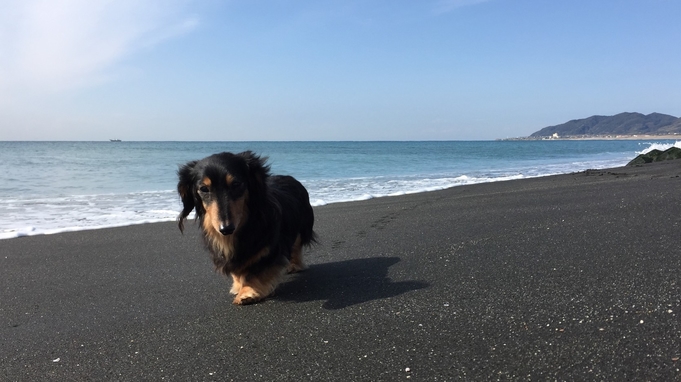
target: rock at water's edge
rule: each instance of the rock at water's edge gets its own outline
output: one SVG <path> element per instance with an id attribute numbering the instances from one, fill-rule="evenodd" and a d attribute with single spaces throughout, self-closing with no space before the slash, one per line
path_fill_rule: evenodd
<path id="1" fill-rule="evenodd" d="M 627 164 L 627 166 L 631 166 L 636 165 L 654 162 L 677 159 L 681 159 L 681 148 L 676 147 L 672 147 L 664 151 L 656 150 L 652 150 L 648 153 L 639 155 Z"/>

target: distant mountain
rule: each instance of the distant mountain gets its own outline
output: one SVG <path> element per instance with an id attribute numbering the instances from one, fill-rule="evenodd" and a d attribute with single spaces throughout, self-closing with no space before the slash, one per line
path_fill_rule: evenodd
<path id="1" fill-rule="evenodd" d="M 530 137 L 536 138 L 553 136 L 555 134 L 561 137 L 574 136 L 633 135 L 658 135 L 681 134 L 681 119 L 673 116 L 659 113 L 653 113 L 646 115 L 639 113 L 628 113 L 624 112 L 613 116 L 594 116 L 584 119 L 572 120 L 563 124 L 546 127 L 534 133 Z"/>

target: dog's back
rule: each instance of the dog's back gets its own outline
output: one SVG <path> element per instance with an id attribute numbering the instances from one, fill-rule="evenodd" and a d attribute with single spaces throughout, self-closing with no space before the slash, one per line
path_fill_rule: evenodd
<path id="1" fill-rule="evenodd" d="M 307 191 L 303 185 L 294 178 L 290 176 L 282 176 L 276 175 L 270 176 L 267 180 L 267 184 L 272 196 L 275 200 L 281 211 L 282 223 L 280 228 L 283 235 L 295 239 L 300 234 L 301 245 L 309 245 L 315 241 L 315 235 L 313 231 L 314 217 L 314 213 L 309 201 L 309 196 Z"/>

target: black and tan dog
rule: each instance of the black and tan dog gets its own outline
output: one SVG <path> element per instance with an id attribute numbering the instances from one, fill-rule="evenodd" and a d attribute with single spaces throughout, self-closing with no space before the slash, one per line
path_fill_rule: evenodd
<path id="1" fill-rule="evenodd" d="M 189 162 L 179 169 L 178 191 L 184 207 L 178 219 L 180 231 L 184 230 L 184 220 L 194 209 L 206 244 L 217 270 L 232 277 L 233 283 L 230 292 L 235 295 L 234 304 L 250 304 L 265 298 L 273 292 L 285 272 L 295 272 L 305 268 L 302 258 L 302 247 L 309 245 L 316 240 L 313 230 L 314 216 L 307 190 L 294 177 L 270 175 L 266 159 L 248 151 L 237 154 L 224 152 L 212 155 L 201 160 Z"/>

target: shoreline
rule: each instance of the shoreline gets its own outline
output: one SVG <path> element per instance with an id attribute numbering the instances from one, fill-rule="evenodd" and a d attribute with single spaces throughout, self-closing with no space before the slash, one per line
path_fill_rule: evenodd
<path id="1" fill-rule="evenodd" d="M 448 190 L 453 188 L 470 186 L 474 185 L 528 179 L 547 177 L 568 174 L 566 173 L 549 173 L 541 175 L 519 175 L 515 176 L 509 175 L 496 178 L 472 178 L 475 179 L 486 179 L 484 180 L 462 180 L 470 183 L 453 184 L 445 186 L 431 186 L 425 189 L 401 191 L 387 194 L 371 195 L 365 195 L 361 196 L 356 199 L 340 200 L 328 202 L 321 200 L 311 201 L 312 206 L 316 208 L 331 205 L 360 202 L 370 200 L 397 197 Z M 175 222 L 175 218 L 169 218 L 165 219 L 152 219 L 107 225 L 93 226 L 74 226 L 59 228 L 49 228 L 38 232 L 35 227 L 29 226 L 18 229 L 0 231 L 0 241 L 4 240 L 46 235 L 51 235 L 64 233 L 97 230 L 156 223 Z M 455 179 L 463 178 L 470 179 L 466 175 L 462 175 Z M 178 206 L 177 215 L 181 208 Z M 194 216 L 192 212 L 190 219 Z"/>
<path id="2" fill-rule="evenodd" d="M 333 144 L 327 158 L 326 150 L 307 145 L 279 145 L 276 149 L 263 142 L 253 148 L 276 152 L 274 164 L 282 163 L 282 172 L 295 174 L 297 178 L 309 181 L 312 205 L 319 205 L 392 195 L 426 191 L 494 180 L 551 175 L 595 168 L 603 168 L 623 165 L 649 146 L 672 145 L 673 141 L 655 142 L 632 141 L 616 143 L 571 144 L 517 143 L 508 145 L 490 142 L 446 143 L 408 143 L 409 155 L 403 156 L 394 144 L 377 145 Z M 83 172 L 88 175 L 73 184 L 65 178 L 50 179 L 46 174 L 54 171 L 58 174 L 73 173 L 78 166 L 59 169 L 58 163 L 52 161 L 51 170 L 42 170 L 32 165 L 23 168 L 23 159 L 8 168 L 13 169 L 6 177 L 8 181 L 29 175 L 35 178 L 34 186 L 22 187 L 10 181 L 5 189 L 5 197 L 0 203 L 0 213 L 6 217 L 0 224 L 0 237 L 5 238 L 100 227 L 111 227 L 150 221 L 173 221 L 180 208 L 173 180 L 176 176 L 172 163 L 181 163 L 183 154 L 172 154 L 176 159 L 156 156 L 156 145 L 141 145 L 140 155 L 149 156 L 150 169 L 160 165 L 164 170 L 147 175 L 150 181 L 135 178 L 148 171 L 144 160 L 125 171 L 106 167 L 117 175 L 100 185 L 95 176 L 96 168 Z M 34 150 L 50 148 L 52 155 L 72 155 L 76 149 L 92 154 L 98 151 L 87 145 L 30 146 Z M 227 149 L 219 144 L 200 146 L 180 144 L 164 148 L 175 153 Z M 358 167 L 341 158 L 344 149 L 369 153 Z M 311 155 L 306 158 L 287 155 L 288 150 L 302 147 Z M 114 145 L 108 155 L 126 156 L 124 146 Z M 304 163 L 316 160 L 318 153 L 328 164 L 315 162 L 311 168 Z M 342 171 L 333 164 L 337 160 L 350 168 Z M 21 150 L 17 149 L 11 158 L 22 158 Z M 54 184 L 54 188 L 44 189 L 35 185 Z M 237 146 L 229 149 L 246 149 L 248 145 Z M 98 162 L 86 161 L 86 167 Z"/>
<path id="3" fill-rule="evenodd" d="M 22 230 L 19 229 L 0 232 L 0 240 L 4 240 L 45 235 L 51 235 L 74 232 L 89 231 L 140 225 L 160 223 L 176 222 L 176 219 L 158 219 L 151 221 L 139 221 L 103 226 L 88 226 L 82 227 L 76 226 L 60 228 L 51 228 L 44 231 L 40 231 L 36 232 L 34 227 L 27 227 Z M 370 195 L 356 199 L 327 202 L 322 201 L 319 205 L 311 201 L 314 208 L 322 207 L 330 205 L 352 203 L 360 202 L 377 199 L 389 198 L 443 191 L 458 187 L 463 187 L 481 184 L 511 181 L 547 177 L 559 175 L 564 175 L 564 173 L 560 174 L 550 174 L 531 176 L 524 176 L 520 178 L 514 178 L 510 176 L 495 178 L 489 178 L 490 180 L 483 181 L 464 184 L 456 184 L 439 188 L 431 187 L 432 189 L 411 191 L 402 191 L 397 193 L 377 195 Z M 194 215 L 193 211 L 188 220 L 192 220 Z M 177 213 L 179 216 L 180 207 Z"/>
<path id="4" fill-rule="evenodd" d="M 195 224 L 189 224 L 183 236 L 172 222 L 25 237 L 20 240 L 0 240 L 0 343 L 1 376 L 8 380 L 362 380 L 391 381 L 403 379 L 430 380 L 552 379 L 567 380 L 674 380 L 680 378 L 681 336 L 681 259 L 678 255 L 681 211 L 681 160 L 457 187 L 444 190 L 315 207 L 315 228 L 321 242 L 306 251 L 307 272 L 287 276 L 273 297 L 250 307 L 231 306 L 228 279 L 215 274 Z"/>

